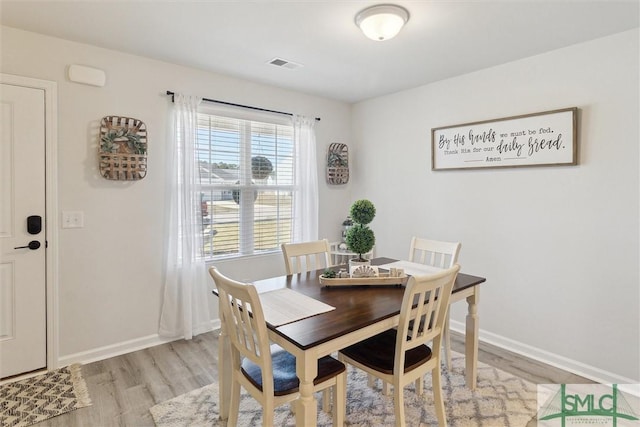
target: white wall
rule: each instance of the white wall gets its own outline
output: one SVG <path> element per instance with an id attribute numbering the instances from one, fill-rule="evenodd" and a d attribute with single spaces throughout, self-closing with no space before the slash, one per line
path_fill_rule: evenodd
<path id="1" fill-rule="evenodd" d="M 588 373 L 640 382 L 639 206 L 639 32 L 635 30 L 357 104 L 353 111 L 353 134 L 358 154 L 354 168 L 354 197 L 367 196 L 377 205 L 377 216 L 372 225 L 376 233 L 378 254 L 406 258 L 411 235 L 462 242 L 461 271 L 488 277 L 480 292 L 480 336 Z M 518 168 L 465 171 L 430 171 L 430 128 L 578 106 L 579 110 L 579 166 L 569 167 Z M 453 310 L 453 319 L 462 323 L 467 309 L 460 303 Z"/>
<path id="2" fill-rule="evenodd" d="M 58 194 L 60 211 L 84 211 L 85 227 L 81 229 L 60 229 L 59 248 L 59 355 L 63 363 L 95 357 L 150 343 L 157 332 L 162 292 L 163 266 L 163 226 L 165 143 L 170 100 L 164 93 L 169 90 L 318 117 L 317 133 L 320 197 L 323 208 L 320 220 L 320 236 L 337 239 L 350 203 L 350 186 L 330 187 L 325 183 L 324 168 L 327 146 L 334 141 L 350 144 L 350 106 L 342 103 L 95 47 L 66 41 L 1 26 L 1 72 L 58 82 L 59 119 Z M 130 183 L 104 180 L 97 172 L 98 123 L 105 115 L 120 115 L 138 118 L 146 122 L 149 138 L 148 175 L 140 182 Z M 219 264 L 225 273 L 249 280 L 283 274 L 284 266 L 280 253 L 270 257 L 258 257 Z M 108 84 L 101 88 L 72 83 L 66 79 L 66 68 L 71 64 L 82 64 L 105 70 Z M 47 226 L 60 227 L 60 212 L 51 216 L 58 222 Z"/>

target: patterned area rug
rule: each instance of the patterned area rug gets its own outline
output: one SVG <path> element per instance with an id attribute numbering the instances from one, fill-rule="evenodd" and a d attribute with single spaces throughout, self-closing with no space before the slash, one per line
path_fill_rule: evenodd
<path id="1" fill-rule="evenodd" d="M 532 383 L 498 369 L 482 363 L 478 363 L 478 383 L 475 392 L 466 388 L 464 378 L 464 356 L 453 352 L 453 365 L 450 371 L 443 367 L 443 387 L 448 425 L 452 427 L 524 427 L 536 414 L 536 386 Z M 150 411 L 158 427 L 202 426 L 225 426 L 218 419 L 218 384 L 214 383 L 154 406 Z M 347 426 L 394 426 L 394 409 L 392 397 L 382 395 L 378 386 L 373 389 L 367 386 L 366 374 L 349 366 L 347 385 Z M 408 426 L 437 426 L 431 389 L 431 380 L 428 374 L 425 378 L 425 393 L 422 398 L 416 395 L 412 385 L 405 388 L 405 413 Z M 262 425 L 261 406 L 243 390 L 241 398 L 239 426 L 249 426 Z M 295 426 L 295 416 L 290 412 L 289 405 L 284 405 L 276 409 L 274 426 Z M 331 426 L 331 416 L 318 408 L 318 426 Z"/>
<path id="2" fill-rule="evenodd" d="M 79 408 L 90 406 L 91 402 L 81 371 L 81 366 L 76 364 L 41 375 L 0 386 L 0 427 L 25 427 Z"/>

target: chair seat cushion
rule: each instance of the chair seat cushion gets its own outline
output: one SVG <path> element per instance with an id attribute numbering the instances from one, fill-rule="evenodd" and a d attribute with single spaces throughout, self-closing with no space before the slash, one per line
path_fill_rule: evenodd
<path id="1" fill-rule="evenodd" d="M 272 365 L 274 381 L 274 395 L 284 395 L 298 392 L 299 386 L 299 380 L 296 375 L 296 360 L 294 356 L 279 346 L 275 344 L 271 346 Z M 321 383 L 345 371 L 345 365 L 339 361 L 329 356 L 326 356 L 318 360 L 318 375 L 314 380 L 314 385 Z M 245 377 L 258 389 L 262 390 L 262 381 L 261 368 L 248 359 L 244 358 L 242 362 L 241 369 Z"/>
<path id="2" fill-rule="evenodd" d="M 386 374 L 393 374 L 396 342 L 397 330 L 391 329 L 341 350 L 341 353 L 353 360 L 358 362 L 367 367 Z M 427 345 L 422 345 L 406 351 L 405 360 L 404 372 L 408 372 L 425 363 L 431 359 L 432 355 L 431 349 Z"/>

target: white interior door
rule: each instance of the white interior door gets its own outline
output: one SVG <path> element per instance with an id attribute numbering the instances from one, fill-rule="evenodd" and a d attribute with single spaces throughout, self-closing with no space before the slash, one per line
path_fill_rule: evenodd
<path id="1" fill-rule="evenodd" d="M 45 90 L 2 83 L 0 90 L 0 379 L 47 367 L 46 302 L 45 164 Z M 41 224 L 39 231 L 37 225 L 39 216 Z"/>

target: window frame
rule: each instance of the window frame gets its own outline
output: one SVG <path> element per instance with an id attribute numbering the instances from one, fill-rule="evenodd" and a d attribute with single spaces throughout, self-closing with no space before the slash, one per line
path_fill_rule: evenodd
<path id="1" fill-rule="evenodd" d="M 284 114 L 276 114 L 231 107 L 215 105 L 208 105 L 199 107 L 198 116 L 198 129 L 201 116 L 211 116 L 243 121 L 241 125 L 244 129 L 239 130 L 240 147 L 238 184 L 220 184 L 199 182 L 198 191 L 202 196 L 208 193 L 227 191 L 231 192 L 239 191 L 240 197 L 238 223 L 238 248 L 236 252 L 225 254 L 207 254 L 205 248 L 207 244 L 213 244 L 213 236 L 209 237 L 203 232 L 208 224 L 212 231 L 215 223 L 212 205 L 210 209 L 210 221 L 206 226 L 203 220 L 202 249 L 202 254 L 206 262 L 210 262 L 269 255 L 280 252 L 280 244 L 293 241 L 294 229 L 295 198 L 300 188 L 299 183 L 295 182 L 297 163 L 293 121 L 291 116 Z M 253 182 L 251 168 L 253 136 L 251 129 L 251 122 L 264 123 L 277 129 L 283 125 L 290 135 L 292 169 L 290 173 L 291 184 L 262 184 Z M 253 194 L 262 191 L 270 191 L 277 195 L 275 226 L 277 231 L 276 244 L 273 248 L 260 250 L 256 248 L 256 207 Z M 291 194 L 291 205 L 288 209 L 288 218 L 282 216 L 279 196 L 282 192 Z M 283 239 L 280 235 L 283 221 L 289 221 L 288 239 Z M 209 165 L 215 164 L 209 156 Z M 278 147 L 277 136 L 275 147 Z M 196 149 L 196 153 L 201 151 Z M 253 155 L 263 155 L 258 153 Z"/>

